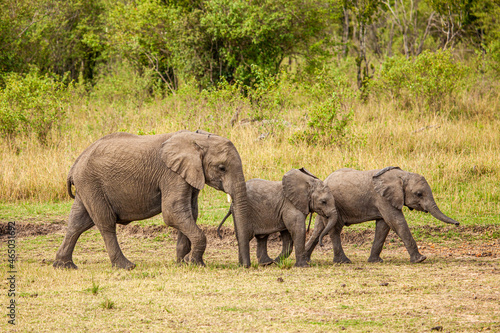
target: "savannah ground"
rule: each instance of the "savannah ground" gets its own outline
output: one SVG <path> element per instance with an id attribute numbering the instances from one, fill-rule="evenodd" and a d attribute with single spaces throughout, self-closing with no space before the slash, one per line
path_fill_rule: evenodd
<path id="1" fill-rule="evenodd" d="M 446 332 L 500 331 L 500 257 L 499 224 L 468 223 L 459 227 L 440 225 L 421 214 L 408 213 L 420 251 L 428 257 L 422 264 L 410 264 L 407 252 L 398 237 L 391 231 L 382 254 L 385 263 L 371 264 L 366 262 L 373 237 L 374 222 L 344 229 L 343 241 L 345 252 L 354 263 L 347 265 L 332 265 L 332 249 L 329 240 L 314 252 L 312 267 L 305 269 L 293 268 L 293 256 L 280 266 L 242 268 L 237 265 L 237 245 L 231 222 L 223 230 L 224 237 L 221 241 L 215 234 L 215 220 L 201 226 L 209 237 L 205 258 L 207 268 L 175 264 L 175 231 L 164 226 L 161 220 L 157 218 L 118 228 L 123 252 L 138 265 L 133 271 L 112 269 L 101 237 L 95 227 L 82 235 L 76 247 L 74 257 L 79 270 L 55 270 L 51 265 L 56 251 L 62 240 L 65 228 L 65 216 L 52 215 L 57 209 L 34 205 L 31 218 L 17 218 L 16 302 L 17 306 L 16 326 L 9 325 L 5 316 L 0 325 L 2 331 L 41 331 L 133 332 L 137 331 L 206 332 L 268 331 L 305 332 L 341 331 L 352 332 L 427 332 L 441 328 Z M 275 238 L 270 241 L 270 254 L 278 255 L 281 243 Z M 1 237 L 3 255 L 6 256 L 6 235 Z M 6 265 L 2 265 L 1 276 L 8 276 Z M 5 287 L 1 304 L 8 304 Z M 252 248 L 252 261 L 256 263 L 254 242 Z M 69 204 L 61 204 L 56 208 L 67 209 Z M 218 209 L 216 215 L 223 215 L 224 209 Z M 0 225 L 4 234 L 6 222 Z"/>

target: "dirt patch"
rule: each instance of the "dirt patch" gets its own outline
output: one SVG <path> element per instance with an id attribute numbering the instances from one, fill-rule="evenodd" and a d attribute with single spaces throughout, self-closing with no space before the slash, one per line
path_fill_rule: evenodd
<path id="1" fill-rule="evenodd" d="M 488 239 L 474 239 L 470 241 L 461 241 L 444 239 L 436 242 L 417 242 L 423 254 L 433 254 L 438 256 L 469 257 L 485 257 L 500 258 L 500 239 L 494 235 L 500 231 L 500 226 L 441 227 L 427 226 L 412 229 L 424 236 L 446 235 L 450 231 L 454 231 L 461 235 L 468 235 L 467 239 L 479 236 L 489 236 Z M 56 233 L 64 234 L 67 227 L 63 220 L 50 223 L 15 222 L 16 238 L 34 237 Z M 168 228 L 164 225 L 144 226 L 136 225 L 118 226 L 117 232 L 122 235 L 144 238 L 152 238 L 163 236 L 172 240 L 177 238 L 177 229 Z M 222 239 L 218 237 L 216 226 L 201 226 L 211 247 L 236 247 L 237 245 L 234 229 L 227 227 L 221 227 Z M 371 244 L 374 237 L 374 229 L 367 229 L 359 231 L 344 228 L 341 238 L 344 245 L 356 245 Z M 279 232 L 269 236 L 267 246 L 271 249 L 280 249 L 282 245 Z M 404 247 L 398 236 L 391 231 L 387 237 L 386 246 Z M 8 222 L 0 222 L 0 240 L 6 240 L 8 236 Z M 323 251 L 331 251 L 332 245 L 329 237 L 325 237 Z M 309 231 L 308 238 L 313 232 Z"/>
<path id="2" fill-rule="evenodd" d="M 17 238 L 32 237 L 56 233 L 62 230 L 65 226 L 61 224 L 53 223 L 42 223 L 44 224 L 37 223 L 15 222 L 15 234 Z M 0 222 L 0 240 L 8 238 L 9 227 L 8 222 Z"/>

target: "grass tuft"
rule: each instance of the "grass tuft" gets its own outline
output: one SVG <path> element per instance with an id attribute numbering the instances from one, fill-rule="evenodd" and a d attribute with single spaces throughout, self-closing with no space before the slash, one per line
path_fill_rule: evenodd
<path id="1" fill-rule="evenodd" d="M 104 301 L 100 303 L 100 307 L 104 309 L 114 309 L 115 307 L 115 303 L 106 297 Z"/>

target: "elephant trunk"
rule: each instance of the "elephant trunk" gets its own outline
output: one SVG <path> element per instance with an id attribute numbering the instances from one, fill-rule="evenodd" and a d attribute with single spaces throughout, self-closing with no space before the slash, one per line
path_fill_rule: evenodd
<path id="1" fill-rule="evenodd" d="M 433 203 L 429 209 L 428 210 L 431 215 L 437 219 L 449 224 L 453 224 L 457 226 L 460 224 L 460 223 L 447 216 L 440 211 L 435 202 L 433 202 Z"/>
<path id="2" fill-rule="evenodd" d="M 249 241 L 248 228 L 250 224 L 249 209 L 247 196 L 246 185 L 243 175 L 237 180 L 231 190 L 232 204 L 232 211 L 234 222 L 236 236 L 238 241 L 239 253 L 239 260 L 242 265 L 246 267 L 250 267 Z"/>
<path id="3" fill-rule="evenodd" d="M 328 221 L 326 225 L 319 238 L 319 245 L 322 246 L 323 246 L 322 240 L 325 235 L 327 234 L 336 226 L 338 218 L 338 215 L 336 211 L 335 211 L 328 217 Z"/>

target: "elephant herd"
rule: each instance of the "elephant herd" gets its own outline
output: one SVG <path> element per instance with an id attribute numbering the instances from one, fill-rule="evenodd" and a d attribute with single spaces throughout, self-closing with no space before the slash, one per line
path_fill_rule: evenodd
<path id="1" fill-rule="evenodd" d="M 322 181 L 305 169 L 292 169 L 283 176 L 282 181 L 252 179 L 245 182 L 241 158 L 233 143 L 227 139 L 210 133 L 198 130 L 146 136 L 118 133 L 108 135 L 91 144 L 76 160 L 67 175 L 68 194 L 75 199 L 69 215 L 67 231 L 53 264 L 55 268 L 77 268 L 72 259 L 73 250 L 80 234 L 96 225 L 102 236 L 113 267 L 132 269 L 136 266 L 124 256 L 117 241 L 116 225 L 149 218 L 161 213 L 166 224 L 178 230 L 176 251 L 177 261 L 204 265 L 203 256 L 206 246 L 206 236 L 196 223 L 198 216 L 198 194 L 205 184 L 231 195 L 232 202 L 228 213 L 219 226 L 232 214 L 238 246 L 239 264 L 250 267 L 250 240 L 255 237 L 257 241 L 257 257 L 260 265 L 267 265 L 288 257 L 295 248 L 296 266 L 308 267 L 314 249 L 327 233 L 333 241 L 334 263 L 350 263 L 343 250 L 340 236 L 343 226 L 376 220 L 376 227 L 369 262 L 382 262 L 380 254 L 389 231 L 393 229 L 402 240 L 410 256 L 411 262 L 420 262 L 426 259 L 418 250 L 402 211 L 403 206 L 432 214 L 437 220 L 456 225 L 460 224 L 443 214 L 436 205 L 431 189 L 423 176 L 393 167 L 387 167 L 381 170 L 359 171 L 352 169 L 339 169 Z M 282 253 L 275 259 L 271 259 L 267 252 L 268 235 L 280 231 L 283 245 Z M 317 214 L 314 231 L 306 244 L 306 217 L 313 212 Z"/>

